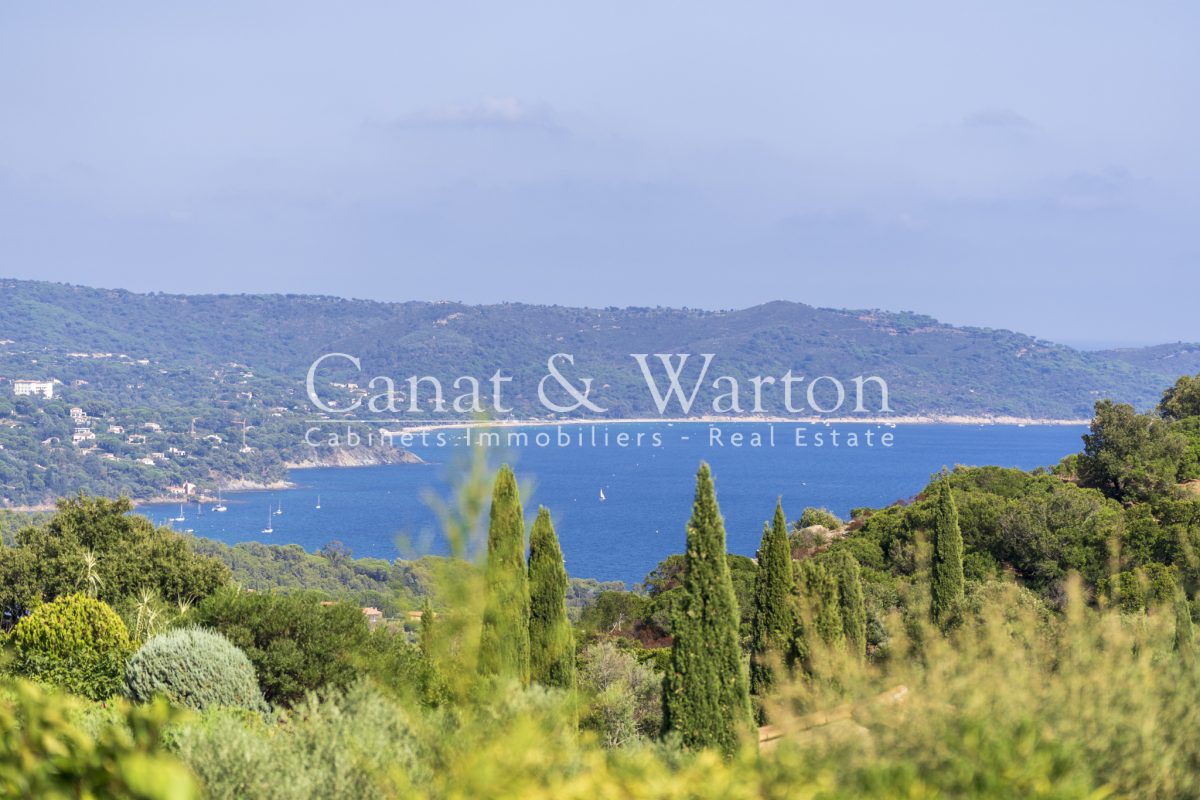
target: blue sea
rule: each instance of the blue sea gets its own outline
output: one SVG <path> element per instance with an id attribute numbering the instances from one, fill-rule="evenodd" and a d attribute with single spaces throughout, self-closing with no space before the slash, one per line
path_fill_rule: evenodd
<path id="1" fill-rule="evenodd" d="M 683 550 L 696 470 L 702 459 L 712 466 L 730 551 L 753 556 L 778 496 L 792 520 L 807 506 L 825 506 L 844 518 L 854 506 L 884 506 L 915 495 L 943 467 L 990 464 L 1026 468 L 1050 465 L 1081 448 L 1082 426 L 772 424 L 651 423 L 620 425 L 586 425 L 520 429 L 528 440 L 503 441 L 491 458 L 510 462 L 517 472 L 530 522 L 540 503 L 551 510 L 571 575 L 636 584 L 668 554 Z M 289 477 L 295 489 L 226 493 L 227 513 L 191 504 L 174 527 L 231 544 L 246 541 L 300 545 L 310 552 L 335 539 L 347 545 L 355 556 L 394 558 L 447 552 L 429 497 L 449 498 L 452 478 L 467 460 L 469 431 L 450 431 L 413 442 L 410 448 L 428 464 L 294 470 Z M 179 506 L 144 506 L 139 510 L 162 524 L 179 513 Z M 500 429 L 502 441 L 515 429 Z M 274 533 L 263 534 L 269 518 Z"/>

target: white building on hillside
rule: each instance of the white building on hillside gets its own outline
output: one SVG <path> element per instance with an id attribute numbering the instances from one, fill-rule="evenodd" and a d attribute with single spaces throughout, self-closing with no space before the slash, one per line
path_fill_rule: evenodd
<path id="1" fill-rule="evenodd" d="M 52 399 L 54 390 L 54 381 L 42 381 L 17 379 L 13 381 L 14 395 L 19 396 L 29 396 L 41 394 L 45 399 Z"/>

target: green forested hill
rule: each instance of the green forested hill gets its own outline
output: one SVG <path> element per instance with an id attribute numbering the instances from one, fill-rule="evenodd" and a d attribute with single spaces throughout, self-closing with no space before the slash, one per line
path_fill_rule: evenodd
<path id="1" fill-rule="evenodd" d="M 236 361 L 262 374 L 298 381 L 314 356 L 337 349 L 364 357 L 364 374 L 490 375 L 497 367 L 536 378 L 544 373 L 545 358 L 555 351 L 573 352 L 588 373 L 633 390 L 615 389 L 604 396 L 622 412 L 643 413 L 652 409 L 628 352 L 713 352 L 730 374 L 780 374 L 789 369 L 808 376 L 882 374 L 890 383 L 897 414 L 986 413 L 1054 417 L 1086 417 L 1097 396 L 1109 396 L 1145 407 L 1156 401 L 1164 382 L 1200 367 L 1200 345 L 1166 345 L 1145 349 L 1082 352 L 1005 330 L 952 327 L 918 314 L 823 309 L 782 301 L 732 312 L 658 308 L 590 309 L 514 304 L 470 306 L 453 303 L 390 303 L 301 295 L 183 295 L 141 294 L 38 282 L 0 280 L 0 337 L 14 340 L 3 357 L 4 372 L 32 378 L 42 371 L 18 356 L 31 353 L 114 352 L 155 360 L 168 369 L 209 368 Z M 517 383 L 513 391 L 528 403 L 535 395 Z"/>
<path id="2" fill-rule="evenodd" d="M 715 353 L 714 373 L 746 379 L 753 375 L 829 375 L 847 381 L 857 375 L 881 375 L 889 383 L 893 412 L 903 415 L 965 414 L 1057 418 L 1088 418 L 1095 400 L 1104 396 L 1148 408 L 1178 375 L 1200 369 L 1200 344 L 1087 353 L 1004 330 L 958 328 L 909 312 L 830 310 L 784 301 L 730 312 L 661 308 L 592 309 L 512 304 L 472 306 L 448 302 L 392 303 L 301 295 L 183 295 L 146 294 L 28 281 L 0 280 L 0 479 L 0 504 L 36 502 L 79 488 L 144 496 L 183 480 L 212 485 L 228 478 L 278 479 L 285 461 L 310 456 L 299 440 L 304 418 L 314 412 L 304 396 L 304 374 L 314 357 L 334 350 L 362 358 L 362 374 L 343 374 L 341 380 L 364 384 L 372 376 L 434 375 L 448 383 L 461 374 L 485 379 L 499 369 L 515 377 L 504 395 L 515 416 L 544 416 L 536 391 L 549 355 L 564 351 L 576 356 L 576 375 L 594 376 L 598 401 L 614 416 L 655 414 L 652 399 L 629 353 Z M 13 398 L 11 381 L 22 377 L 61 380 L 54 402 Z M 69 408 L 82 407 L 98 440 L 74 446 Z M 715 391 L 702 392 L 694 413 L 707 410 Z M 782 413 L 782 398 L 776 393 L 767 410 Z M 242 421 L 246 420 L 248 451 L 239 447 Z M 127 441 L 136 433 L 148 437 L 144 445 Z"/>

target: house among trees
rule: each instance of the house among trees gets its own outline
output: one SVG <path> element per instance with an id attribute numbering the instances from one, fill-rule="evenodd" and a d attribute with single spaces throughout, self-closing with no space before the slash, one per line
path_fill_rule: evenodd
<path id="1" fill-rule="evenodd" d="M 383 612 L 377 608 L 373 607 L 363 607 L 362 612 L 365 617 L 369 627 L 373 628 L 383 621 Z"/>

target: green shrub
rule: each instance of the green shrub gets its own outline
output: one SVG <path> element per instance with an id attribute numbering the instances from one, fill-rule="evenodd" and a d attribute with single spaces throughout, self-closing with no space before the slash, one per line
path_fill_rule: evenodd
<path id="1" fill-rule="evenodd" d="M 14 652 L 12 671 L 17 675 L 60 686 L 82 696 L 97 700 L 112 696 L 119 690 L 126 660 L 132 651 L 129 634 L 120 616 L 104 602 L 78 594 L 58 598 L 38 607 L 15 626 L 10 636 Z"/>
<path id="2" fill-rule="evenodd" d="M 582 728 L 595 732 L 606 747 L 615 747 L 628 744 L 640 738 L 655 736 L 661 724 L 662 674 L 610 642 L 600 642 L 585 649 L 579 659 L 578 686 L 588 699 L 581 723 Z"/>
<path id="3" fill-rule="evenodd" d="M 192 611 L 195 624 L 219 631 L 246 653 L 254 667 L 265 699 L 273 704 L 298 702 L 309 692 L 327 688 L 346 688 L 359 675 L 354 665 L 355 659 L 367 640 L 369 630 L 360 608 L 346 603 L 322 604 L 319 597 L 307 593 L 285 594 L 249 593 L 226 589 L 208 598 Z"/>
<path id="4" fill-rule="evenodd" d="M 409 642 L 404 633 L 396 633 L 382 627 L 371 633 L 356 659 L 356 665 L 360 671 L 371 677 L 380 687 L 404 700 L 414 700 L 426 706 L 435 707 L 445 704 L 449 699 L 448 688 L 429 659 L 424 655 L 419 647 Z"/>
<path id="5" fill-rule="evenodd" d="M 190 800 L 200 795 L 190 770 L 160 749 L 161 736 L 175 715 L 164 702 L 135 708 L 123 702 L 109 703 L 102 718 L 87 719 L 89 710 L 81 699 L 55 693 L 25 681 L 0 685 L 0 798 L 136 798 L 142 800 Z"/>
<path id="6" fill-rule="evenodd" d="M 153 637 L 133 655 L 126 670 L 124 692 L 132 700 L 144 702 L 158 695 L 164 696 L 174 704 L 201 710 L 214 707 L 232 707 L 259 710 L 265 707 L 253 667 L 245 654 L 221 634 L 199 628 L 176 629 Z"/>
<path id="7" fill-rule="evenodd" d="M 418 757 L 418 744 L 410 728 L 406 711 L 367 683 L 361 683 L 319 700 L 312 696 L 282 717 L 280 724 L 268 727 L 260 720 L 222 710 L 205 712 L 203 717 L 179 728 L 170 746 L 203 781 L 206 798 L 223 799 L 363 798 L 413 796 L 404 790 L 411 784 L 430 781 L 428 760 Z"/>
<path id="8" fill-rule="evenodd" d="M 838 530 L 843 524 L 842 520 L 826 508 L 806 507 L 803 511 L 798 523 L 800 529 L 816 526 L 821 526 L 829 530 Z"/>

